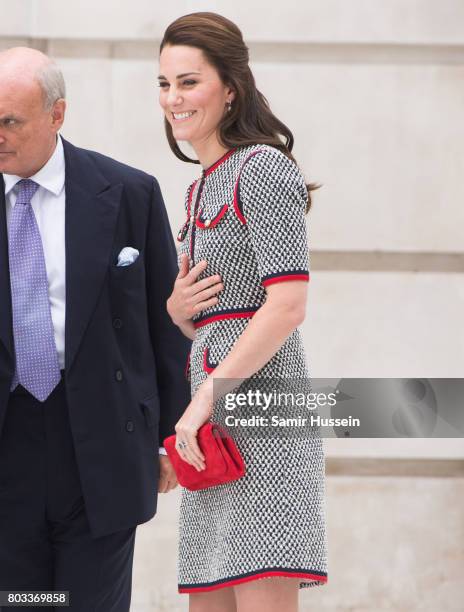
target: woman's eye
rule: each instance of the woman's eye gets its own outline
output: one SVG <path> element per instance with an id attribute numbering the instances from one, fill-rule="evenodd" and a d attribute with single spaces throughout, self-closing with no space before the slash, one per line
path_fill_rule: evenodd
<path id="1" fill-rule="evenodd" d="M 187 86 L 195 85 L 196 83 L 196 81 L 194 80 L 187 80 L 183 81 L 183 84 Z"/>
<path id="2" fill-rule="evenodd" d="M 168 83 L 166 82 L 158 82 L 158 86 L 161 88 L 164 88 L 168 86 Z"/>

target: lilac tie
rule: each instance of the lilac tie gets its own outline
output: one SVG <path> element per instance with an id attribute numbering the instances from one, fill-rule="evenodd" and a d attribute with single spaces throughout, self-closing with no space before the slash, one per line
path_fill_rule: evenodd
<path id="1" fill-rule="evenodd" d="M 9 264 L 12 301 L 13 329 L 16 360 L 16 369 L 11 388 L 13 390 L 19 383 L 41 402 L 47 398 L 61 379 L 59 364 L 54 338 L 54 331 L 51 317 L 46 268 L 40 233 L 30 201 L 40 185 L 31 180 L 26 179 L 18 182 L 18 191 L 16 203 L 11 212 L 9 223 Z"/>

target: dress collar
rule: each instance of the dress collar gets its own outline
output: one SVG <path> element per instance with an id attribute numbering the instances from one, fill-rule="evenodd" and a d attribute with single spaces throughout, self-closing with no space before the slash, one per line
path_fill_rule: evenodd
<path id="1" fill-rule="evenodd" d="M 209 167 L 208 168 L 203 170 L 203 176 L 207 176 L 213 172 L 215 170 L 229 158 L 237 149 L 237 147 L 233 148 L 227 152 Z"/>

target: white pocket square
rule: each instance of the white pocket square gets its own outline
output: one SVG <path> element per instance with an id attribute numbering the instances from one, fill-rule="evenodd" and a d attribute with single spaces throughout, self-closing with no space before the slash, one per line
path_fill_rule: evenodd
<path id="1" fill-rule="evenodd" d="M 132 247 L 124 247 L 120 252 L 118 256 L 117 265 L 118 267 L 123 266 L 129 266 L 135 262 L 139 255 L 139 251 Z"/>

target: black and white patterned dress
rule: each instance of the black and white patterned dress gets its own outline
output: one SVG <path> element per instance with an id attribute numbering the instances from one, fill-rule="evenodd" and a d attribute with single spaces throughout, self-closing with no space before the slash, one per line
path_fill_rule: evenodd
<path id="1" fill-rule="evenodd" d="M 305 222 L 306 190 L 304 179 L 297 166 L 276 148 L 266 145 L 253 145 L 231 150 L 206 171 L 188 189 L 186 199 L 187 218 L 179 233 L 180 253 L 188 253 L 192 265 L 205 258 L 209 265 L 204 276 L 220 274 L 225 289 L 219 294 L 218 304 L 194 317 L 196 331 L 187 371 L 191 381 L 192 395 L 212 370 L 225 358 L 256 312 L 265 302 L 267 285 L 288 280 L 309 280 L 308 246 Z M 179 553 L 179 592 L 194 593 L 238 584 L 250 580 L 274 576 L 300 577 L 300 588 L 324 584 L 327 580 L 327 547 L 325 521 L 325 472 L 323 446 L 320 436 L 292 439 L 247 437 L 236 440 L 247 469 L 246 475 L 238 481 L 198 491 L 182 490 Z M 296 329 L 276 354 L 255 376 L 274 379 L 308 377 L 301 335 Z"/>

